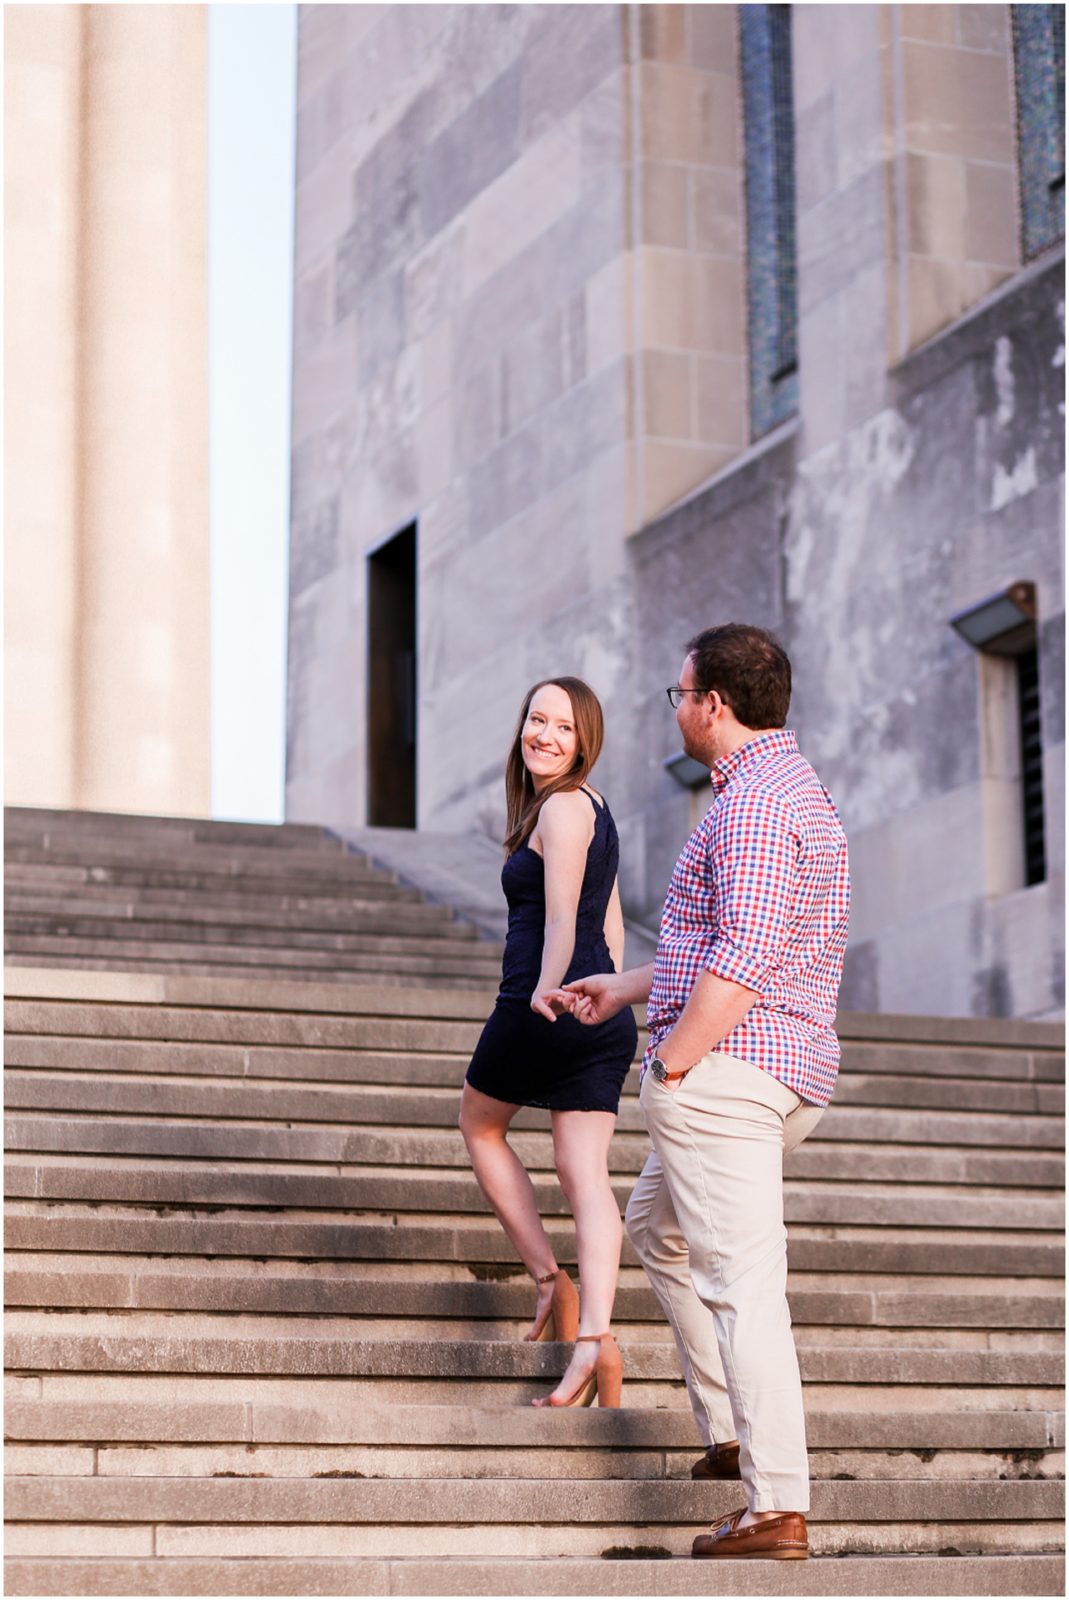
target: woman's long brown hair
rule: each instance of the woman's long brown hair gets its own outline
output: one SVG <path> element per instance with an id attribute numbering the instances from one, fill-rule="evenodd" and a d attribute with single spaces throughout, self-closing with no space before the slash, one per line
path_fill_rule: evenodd
<path id="1" fill-rule="evenodd" d="M 505 850 L 509 855 L 520 847 L 533 830 L 542 806 L 552 793 L 578 789 L 585 782 L 601 751 L 604 733 L 602 708 L 594 691 L 582 680 L 568 675 L 541 680 L 530 688 L 524 699 L 506 763 L 505 778 L 507 812 Z M 571 702 L 577 736 L 577 754 L 571 770 L 552 780 L 537 794 L 522 755 L 522 734 L 533 698 L 540 689 L 550 685 L 558 687 L 568 695 Z"/>

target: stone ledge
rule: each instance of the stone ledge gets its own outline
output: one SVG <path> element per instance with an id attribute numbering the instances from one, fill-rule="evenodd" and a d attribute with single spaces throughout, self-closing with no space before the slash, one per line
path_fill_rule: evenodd
<path id="1" fill-rule="evenodd" d="M 575 1524 L 632 1522 L 704 1525 L 737 1506 L 738 1485 L 680 1481 L 650 1483 L 620 1480 L 584 1483 L 583 1496 L 577 1499 L 573 1485 L 549 1479 L 483 1481 L 437 1480 L 193 1479 L 13 1478 L 7 1485 L 6 1514 L 9 1521 L 116 1522 L 327 1522 L 389 1524 L 467 1523 L 474 1526 L 513 1521 Z M 811 1522 L 874 1522 L 966 1520 L 1038 1521 L 1062 1516 L 1065 1484 L 1045 1481 L 953 1482 L 898 1480 L 883 1483 L 829 1482 L 814 1483 Z"/>
<path id="2" fill-rule="evenodd" d="M 544 1416 L 529 1407 L 390 1404 L 295 1406 L 255 1398 L 228 1403 L 88 1402 L 10 1400 L 5 1408 L 5 1423 L 11 1440 L 119 1442 L 181 1441 L 308 1445 L 369 1445 L 376 1446 L 531 1449 L 700 1450 L 690 1409 L 580 1409 L 556 1414 L 551 1438 L 547 1438 Z M 858 1413 L 807 1409 L 807 1435 L 811 1449 L 930 1449 L 1057 1450 L 1064 1442 L 1063 1415 L 1038 1411 L 915 1411 Z"/>
<path id="3" fill-rule="evenodd" d="M 480 1561 L 457 1558 L 355 1561 L 245 1558 L 238 1559 L 48 1560 L 8 1558 L 6 1592 L 11 1595 L 303 1595 L 568 1596 L 709 1595 L 712 1583 L 706 1564 L 682 1558 L 609 1560 L 592 1558 Z M 775 1596 L 1063 1595 L 1065 1558 L 1054 1555 L 949 1556 L 815 1557 L 806 1562 L 721 1563 L 716 1572 L 716 1592 L 724 1595 Z"/>

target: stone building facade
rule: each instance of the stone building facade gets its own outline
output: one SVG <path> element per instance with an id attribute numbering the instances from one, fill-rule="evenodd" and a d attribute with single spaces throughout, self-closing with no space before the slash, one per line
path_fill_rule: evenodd
<path id="1" fill-rule="evenodd" d="M 10 804 L 202 814 L 210 810 L 207 271 L 207 7 L 199 5 L 29 5 L 5 8 L 5 533 L 5 800 Z"/>
<path id="2" fill-rule="evenodd" d="M 668 874 L 705 793 L 680 787 L 663 765 L 679 746 L 663 687 L 676 681 L 686 638 L 709 622 L 746 619 L 777 630 L 796 665 L 791 725 L 838 801 L 852 845 L 856 900 L 843 1003 L 870 1010 L 1046 1016 L 1062 1006 L 1062 243 L 1054 127 L 1059 39 L 1053 7 L 980 5 L 717 6 L 327 6 L 302 8 L 300 21 L 287 815 L 350 827 L 392 821 L 500 836 L 502 759 L 526 685 L 554 671 L 585 675 L 606 704 L 607 744 L 597 773 L 621 827 L 624 907 L 637 923 L 655 926 Z M 1018 658 L 968 644 L 950 620 L 1017 582 L 1033 585 L 1042 754 L 1023 758 Z M 384 815 L 380 771 L 411 761 L 412 815 Z M 1042 876 L 1025 863 L 1022 813 L 1039 786 Z"/>

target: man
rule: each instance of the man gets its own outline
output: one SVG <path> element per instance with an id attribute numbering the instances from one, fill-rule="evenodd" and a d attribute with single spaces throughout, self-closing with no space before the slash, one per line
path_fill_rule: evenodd
<path id="1" fill-rule="evenodd" d="M 790 662 L 776 639 L 757 628 L 734 624 L 708 629 L 690 641 L 677 685 L 668 690 L 687 754 L 710 767 L 714 800 L 678 859 L 665 903 L 655 962 L 642 969 L 592 976 L 569 985 L 579 1019 L 596 1024 L 626 1006 L 648 998 L 649 1047 L 643 1063 L 640 1100 L 653 1147 L 627 1208 L 626 1228 L 672 1326 L 694 1412 L 707 1449 L 694 1477 L 742 1477 L 748 1505 L 694 1541 L 695 1557 L 806 1557 L 809 1486 L 801 1385 L 786 1296 L 786 1241 L 782 1197 L 782 1157 L 814 1128 L 833 1092 L 840 1054 L 833 1024 L 847 933 L 849 890 L 846 842 L 837 811 L 785 725 L 791 690 Z"/>

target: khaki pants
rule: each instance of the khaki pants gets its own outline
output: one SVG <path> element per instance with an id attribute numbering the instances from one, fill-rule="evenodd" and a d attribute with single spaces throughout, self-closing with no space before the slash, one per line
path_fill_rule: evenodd
<path id="1" fill-rule="evenodd" d="M 801 1384 L 786 1295 L 786 1232 L 783 1219 L 782 1158 L 811 1132 L 823 1113 L 763 1070 L 731 1056 L 711 1052 L 672 1090 L 645 1073 L 640 1099 L 653 1147 L 627 1207 L 626 1228 L 672 1327 L 695 1417 L 705 1444 L 739 1439 L 741 1471 L 750 1510 L 808 1511 L 809 1483 Z"/>

